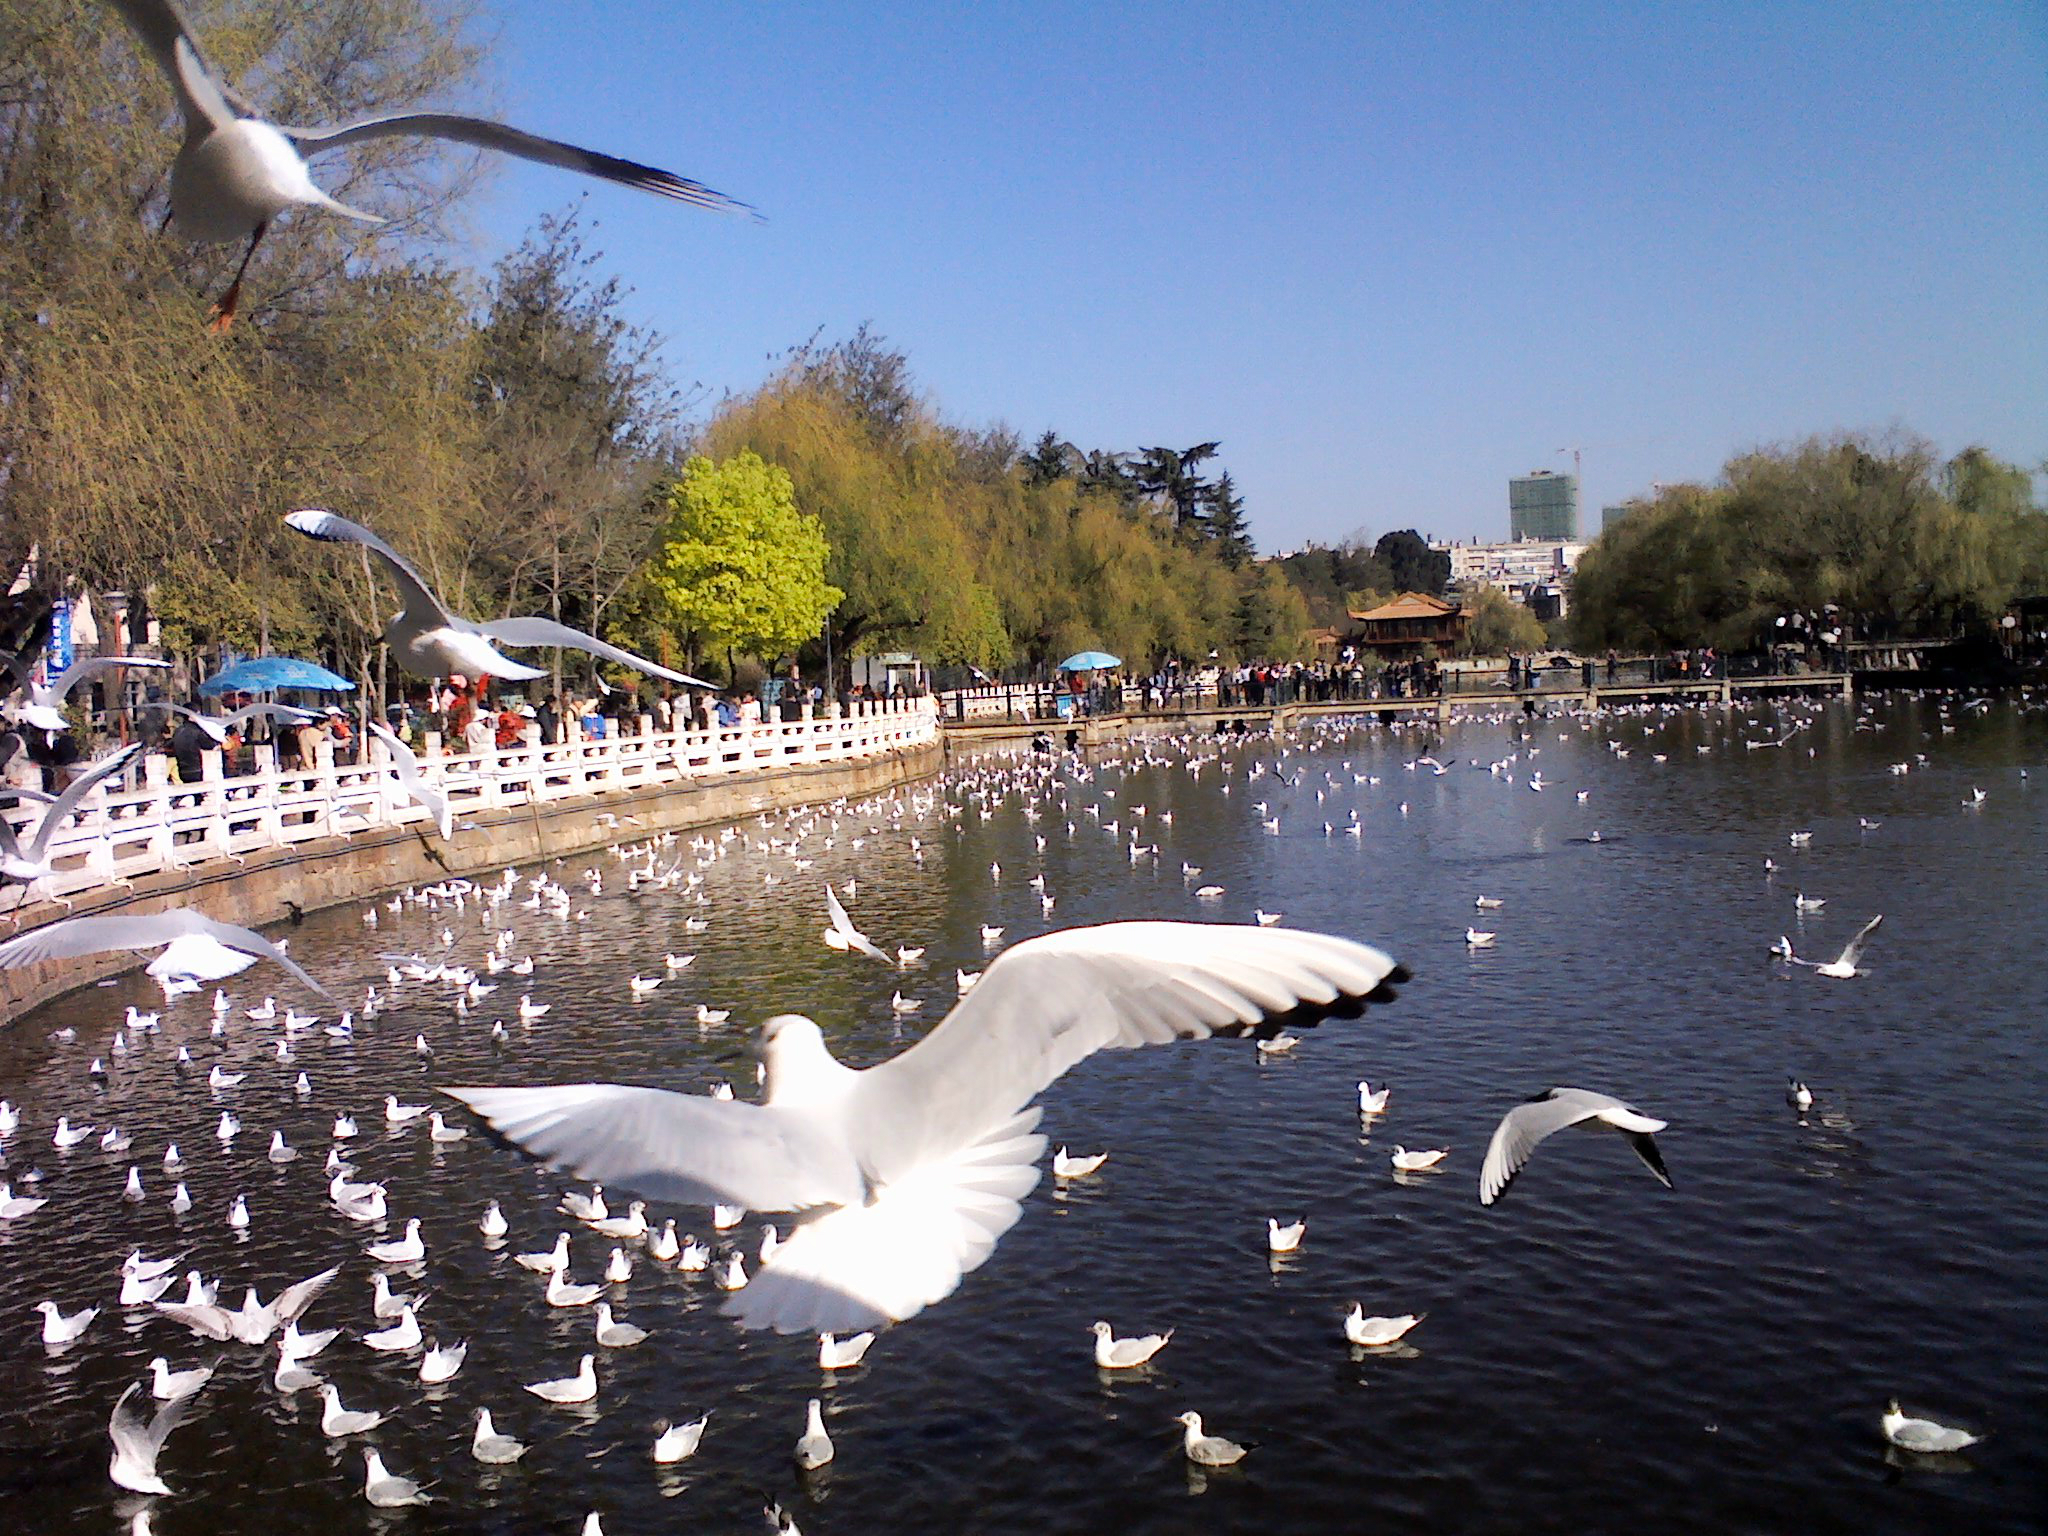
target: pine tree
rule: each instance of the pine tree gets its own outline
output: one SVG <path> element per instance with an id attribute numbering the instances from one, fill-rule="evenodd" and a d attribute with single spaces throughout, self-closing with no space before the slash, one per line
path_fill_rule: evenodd
<path id="1" fill-rule="evenodd" d="M 1243 498 L 1236 493 L 1232 476 L 1226 471 L 1205 492 L 1207 534 L 1215 542 L 1220 558 L 1233 569 L 1241 569 L 1254 557 L 1254 550 L 1245 523 Z"/>

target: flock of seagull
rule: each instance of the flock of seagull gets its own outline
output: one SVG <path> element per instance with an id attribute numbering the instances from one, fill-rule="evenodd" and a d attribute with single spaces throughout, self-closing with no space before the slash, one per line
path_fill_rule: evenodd
<path id="1" fill-rule="evenodd" d="M 1248 924 L 1131 921 L 1051 931 L 1005 946 L 1003 927 L 981 924 L 981 969 L 954 966 L 952 1011 L 896 1057 L 859 1069 L 835 1059 L 818 1024 L 794 1013 L 767 1019 L 758 1034 L 758 1095 L 744 1099 L 725 1082 L 700 1095 L 623 1084 L 444 1088 L 501 1138 L 581 1182 L 559 1196 L 571 1226 L 536 1252 L 513 1252 L 501 1200 L 475 1215 L 476 1240 L 555 1312 L 590 1316 L 589 1342 L 572 1373 L 522 1383 L 530 1400 L 555 1407 L 594 1403 L 603 1391 L 602 1361 L 651 1337 L 618 1310 L 622 1284 L 645 1264 L 715 1287 L 740 1326 L 814 1335 L 824 1372 L 859 1368 L 882 1331 L 941 1301 L 991 1256 L 1047 1164 L 1035 1099 L 1092 1052 L 1215 1037 L 1250 1039 L 1261 1057 L 1293 1049 L 1296 1029 L 1391 1001 L 1407 970 L 1368 945 L 1282 926 L 1284 914 L 1258 911 Z M 362 909 L 381 942 L 404 930 L 415 944 L 344 987 L 354 1004 L 332 1020 L 215 991 L 202 1024 L 192 962 L 160 975 L 171 1020 L 131 1006 L 80 1077 L 101 1090 L 169 1028 L 180 1038 L 175 1062 L 212 1105 L 186 1141 L 231 1151 L 244 1131 L 237 1090 L 259 1070 L 333 1122 L 320 1177 L 334 1230 L 386 1229 L 405 1191 L 359 1175 L 350 1154 L 364 1117 L 447 1152 L 472 1137 L 437 1108 L 387 1094 L 380 1109 L 325 1102 L 306 1055 L 318 1041 L 341 1051 L 389 1017 L 488 1032 L 499 1043 L 550 1029 L 543 955 L 513 952 L 576 925 L 605 893 L 673 903 L 685 934 L 707 930 L 706 873 L 728 859 L 752 864 L 764 883 L 812 893 L 822 851 L 893 840 L 922 865 L 932 822 L 988 820 L 1003 803 L 1022 805 L 1039 855 L 1053 836 L 1116 838 L 1131 866 L 1159 864 L 1173 815 L 1121 799 L 1100 764 L 1000 756 L 926 789 L 796 810 L 684 840 L 673 833 L 619 845 L 595 865 L 410 889 Z M 359 1244 L 370 1271 L 367 1326 L 301 1327 L 354 1260 L 344 1243 L 333 1264 L 263 1300 L 253 1283 L 233 1309 L 196 1269 L 173 1300 L 180 1259 L 130 1251 L 118 1270 L 123 1313 L 207 1342 L 263 1350 L 275 1392 L 318 1395 L 321 1434 L 348 1441 L 383 1426 L 390 1411 L 345 1403 L 318 1361 L 342 1334 L 431 1387 L 461 1380 L 468 1344 L 423 1331 L 420 1297 L 394 1291 L 394 1276 L 417 1272 L 429 1248 L 420 1217 L 407 1216 L 395 1236 Z M 1339 786 L 1377 787 L 1381 777 L 1333 759 L 1338 727 L 1236 749 L 1190 737 L 1126 746 L 1119 766 L 1160 762 L 1250 801 L 1268 777 L 1336 799 Z M 1493 1131 L 1476 1180 L 1482 1204 L 1497 1202 L 1545 1140 L 1572 1126 L 1616 1132 L 1667 1189 L 1673 1181 L 1654 1138 L 1667 1123 L 1605 1092 L 1558 1085 L 1507 1111 Z M 140 1207 L 153 1200 L 132 1136 L 68 1103 L 36 1115 L 0 1100 L 0 1222 L 25 1229 L 50 1202 L 28 1150 L 45 1133 L 63 1162 L 97 1144 L 106 1167 L 125 1169 L 119 1198 Z M 139 1494 L 168 1494 L 158 1458 L 219 1370 L 157 1355 L 111 1409 L 111 1480 Z M 264 936 L 183 912 L 156 919 L 70 918 L 0 944 L 0 968 L 67 952 L 65 932 L 141 923 L 118 947 L 191 943 L 214 968 L 274 961 L 319 995 L 331 990 Z M 914 978 L 925 969 L 922 947 L 884 948 L 853 922 L 859 879 L 823 885 L 823 945 L 859 964 Z M 402 1508 L 456 1495 L 395 1468 L 363 1446 L 361 1494 L 373 1507 Z M 1173 1330 L 1123 1335 L 1103 1320 L 1091 1328 L 1097 1369 L 1141 1372 L 1172 1343 Z M 1969 1432 L 1901 1414 L 1893 1403 L 1880 1425 L 1890 1443 L 1921 1454 L 1950 1454 L 1976 1441 Z M 505 1404 L 476 1401 L 470 1455 L 485 1467 L 516 1464 L 528 1445 L 501 1426 Z M 1357 1349 L 1388 1350 L 1424 1321 L 1418 1314 L 1373 1315 L 1355 1304 L 1336 1330 Z M 1228 1469 L 1248 1454 L 1189 1409 L 1175 1419 L 1191 1467 Z M 104 1301 L 71 1310 L 49 1297 L 38 1303 L 43 1344 L 60 1352 L 89 1340 Z M 703 1414 L 655 1424 L 644 1453 L 657 1466 L 697 1456 L 710 1418 Z M 672 951 L 622 977 L 622 998 L 652 1003 L 695 959 Z M 835 1459 L 820 1400 L 810 1400 L 791 1458 L 802 1473 Z M 1531 731 L 1502 759 L 1470 766 L 1540 791 Z M 1056 1147 L 1049 1169 L 1061 1184 L 1091 1178 L 1111 1155 Z M 189 1217 L 185 1151 L 157 1147 L 174 1216 Z M 1394 1147 L 1394 1176 L 1435 1176 L 1451 1149 Z M 1264 1237 L 1276 1258 L 1301 1248 L 1308 1220 L 1271 1217 Z M 1872 918 L 1820 976 L 1850 980 L 1880 919 Z M 705 1240 L 650 1212 L 650 1204 L 712 1208 Z M 605 1250 L 598 1280 L 577 1279 L 576 1227 Z M 1389 1114 L 1391 1088 L 1357 1083 L 1357 1111 L 1366 1122 Z M 1205 908 L 1227 894 L 1184 861 L 1181 884 Z M 733 1239 L 748 1216 L 779 1213 L 795 1225 L 763 1227 L 751 1253 Z M 277 1167 L 312 1159 L 276 1128 L 263 1159 Z M 731 1016 L 702 1002 L 678 1015 L 711 1032 Z M 1056 901 L 1042 866 L 1027 877 L 1049 923 Z M 924 1005 L 898 986 L 892 1007 L 898 1028 Z M 239 1194 L 222 1219 L 245 1232 L 252 1215 Z M 492 1002 L 505 977 L 523 989 L 514 1008 Z M 419 1028 L 413 1053 L 431 1068 L 434 1042 Z M 1404 771 L 1442 773 L 1447 765 L 1418 755 Z M 767 1518 L 793 1532 L 795 1517 L 777 1501 Z M 1263 800 L 1248 807 L 1269 832 L 1278 820 Z M 1802 1110 L 1813 1096 L 1794 1078 L 1786 1098 Z M 1323 835 L 1356 835 L 1357 811 Z M 1799 892 L 1795 912 L 1817 914 L 1822 902 Z M 1503 898 L 1478 895 L 1475 910 L 1501 911 Z"/>

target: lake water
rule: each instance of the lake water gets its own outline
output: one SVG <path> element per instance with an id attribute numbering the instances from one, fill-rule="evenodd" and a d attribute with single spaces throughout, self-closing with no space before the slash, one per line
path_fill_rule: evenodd
<path id="1" fill-rule="evenodd" d="M 574 1531 L 596 1509 L 607 1533 L 757 1529 L 764 1494 L 783 1500 L 806 1532 L 1563 1531 L 2042 1531 L 2048 1508 L 2048 1117 L 2042 1112 L 2048 982 L 2048 716 L 2039 700 L 1974 709 L 1933 698 L 1410 728 L 1332 722 L 1276 742 L 1152 739 L 1040 784 L 995 755 L 890 800 L 798 817 L 810 870 L 736 839 L 704 874 L 703 893 L 632 896 L 609 855 L 555 865 L 586 921 L 505 907 L 544 1020 L 517 1023 L 518 977 L 457 1021 L 442 990 L 417 984 L 351 1044 L 303 1034 L 289 1067 L 241 1008 L 290 983 L 261 968 L 240 977 L 225 1060 L 249 1080 L 212 1094 L 206 998 L 183 1001 L 96 1086 L 85 1074 L 129 1003 L 157 1006 L 138 977 L 82 992 L 0 1030 L 0 1092 L 26 1111 L 6 1150 L 13 1175 L 40 1166 L 51 1206 L 0 1229 L 0 1527 L 17 1532 L 115 1532 L 146 1502 L 159 1532 Z M 434 1083 L 623 1080 L 690 1088 L 751 1080 L 745 1029 L 778 1010 L 812 1012 L 843 1056 L 865 1063 L 899 1048 L 889 997 L 899 986 L 941 1017 L 991 921 L 1011 944 L 1052 927 L 1131 917 L 1250 921 L 1254 907 L 1385 947 L 1415 972 L 1396 1004 L 1321 1027 L 1279 1060 L 1224 1041 L 1094 1057 L 1044 1095 L 1046 1132 L 1109 1163 L 1063 1191 L 1044 1181 L 991 1260 L 946 1301 L 880 1338 L 862 1369 L 825 1378 L 809 1339 L 743 1334 L 718 1315 L 719 1291 L 641 1256 L 614 1303 L 653 1338 L 602 1356 L 595 1404 L 550 1408 L 519 1384 L 575 1370 L 590 1311 L 552 1309 L 510 1255 L 552 1242 L 559 1179 L 479 1137 L 437 1150 L 422 1126 L 386 1131 L 383 1094 L 423 1103 Z M 351 1407 L 394 1412 L 368 1440 L 436 1496 L 429 1510 L 376 1512 L 361 1497 L 361 1439 L 326 1440 L 316 1397 L 272 1390 L 273 1352 L 204 1343 L 148 1312 L 115 1307 L 118 1260 L 135 1245 L 261 1292 L 346 1260 L 307 1324 L 349 1330 L 315 1363 Z M 1499 1115 L 1553 1082 L 1609 1090 L 1671 1123 L 1659 1141 L 1677 1188 L 1660 1188 L 1618 1138 L 1571 1131 L 1546 1144 L 1502 1204 L 1477 1204 L 1476 1170 Z M 291 934 L 293 955 L 354 998 L 393 949 L 483 961 L 477 912 L 317 913 Z M 161 1462 L 176 1496 L 147 1501 L 107 1481 L 105 1420 L 155 1354 L 223 1366 Z M 370 1263 L 361 1245 L 421 1216 L 429 1253 L 398 1288 L 427 1291 L 426 1332 L 471 1343 L 455 1381 L 421 1389 L 416 1358 L 368 1351 Z M 326 1202 L 320 1162 L 341 1109 L 361 1117 L 356 1166 L 392 1188 L 388 1231 L 345 1223 Z M 822 947 L 820 880 L 859 878 L 853 917 L 878 943 L 927 945 L 925 968 L 902 974 Z M 1989 1437 L 1965 1456 L 1907 1464 L 1878 1433 L 1890 1396 Z M 1192 1474 L 1173 1418 L 1188 1407 L 1255 1450 L 1235 1472 Z M 1835 982 L 1771 958 L 1779 934 L 1823 959 L 1881 911 L 1862 977 Z M 1099 1374 L 1088 1325 L 1175 1334 L 1150 1370 Z M 1348 1306 L 1428 1316 L 1397 1351 L 1356 1352 L 1340 1332 Z M 789 1460 L 809 1396 L 822 1397 L 838 1460 L 803 1482 Z M 480 1468 L 466 1452 L 476 1406 L 533 1447 L 516 1468 Z M 711 1413 L 700 1454 L 670 1470 L 651 1464 L 652 1421 Z M 31 1305 L 105 1308 L 77 1346 L 46 1352 Z M 130 1154 L 51 1148 L 58 1113 L 133 1133 Z M 1443 1174 L 1395 1179 L 1393 1145 L 1451 1148 Z M 1309 1219 L 1301 1252 L 1276 1265 L 1265 1252 L 1266 1217 Z M 177 1140 L 197 1208 L 174 1220 L 160 1155 Z M 643 1002 L 627 991 L 671 950 L 699 959 Z M 1361 1126 L 1357 1079 L 1392 1083 L 1390 1113 Z M 576 1278 L 596 1280 L 610 1244 L 576 1228 Z M 513 1230 L 493 1249 L 474 1224 L 495 1198 Z M 306 1155 L 279 1169 L 263 1156 L 274 1126 Z M 1182 861 L 1227 890 L 1215 904 L 1192 896 Z M 227 1155 L 212 1132 L 224 1105 L 245 1127 Z M 1136 805 L 1157 861 L 1125 853 Z M 238 1191 L 254 1217 L 245 1240 L 222 1220 Z M 146 1203 L 118 1200 L 128 1163 L 143 1168 Z M 1803 1117 L 1784 1101 L 1788 1073 L 1817 1096 Z M 1059 905 L 1047 920 L 1027 879 L 1040 871 Z M 698 1003 L 734 1010 L 730 1025 L 700 1029 Z M 1828 904 L 1799 920 L 1797 891 Z M 1499 941 L 1467 950 L 1474 921 Z"/>

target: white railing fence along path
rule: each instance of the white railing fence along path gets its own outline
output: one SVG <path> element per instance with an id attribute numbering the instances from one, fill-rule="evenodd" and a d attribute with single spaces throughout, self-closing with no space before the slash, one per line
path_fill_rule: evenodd
<path id="1" fill-rule="evenodd" d="M 247 776 L 221 777 L 219 752 L 205 754 L 206 778 L 196 784 L 170 782 L 168 758 L 154 754 L 144 759 L 143 788 L 95 795 L 49 842 L 53 873 L 0 899 L 0 909 L 75 894 L 142 876 L 373 828 L 431 822 L 428 812 L 404 798 L 381 743 L 371 739 L 367 763 L 335 765 L 324 743 L 320 764 L 287 772 L 268 765 Z M 640 734 L 557 745 L 420 757 L 423 776 L 446 793 L 456 823 L 481 811 L 698 782 L 746 772 L 847 764 L 930 743 L 938 737 L 938 720 L 932 700 L 856 703 L 848 715 L 700 730 L 655 731 L 644 716 Z M 36 825 L 45 807 L 26 802 L 0 814 L 18 828 Z"/>

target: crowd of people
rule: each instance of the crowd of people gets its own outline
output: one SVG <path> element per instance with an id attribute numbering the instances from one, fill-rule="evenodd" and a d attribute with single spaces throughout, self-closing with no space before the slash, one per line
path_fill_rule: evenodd
<path id="1" fill-rule="evenodd" d="M 858 704 L 894 695 L 862 684 L 845 685 L 835 696 L 793 667 L 757 686 L 711 691 L 661 685 L 658 692 L 604 685 L 587 695 L 529 697 L 491 679 L 453 675 L 434 687 L 420 686 L 385 708 L 383 724 L 412 750 L 424 753 L 432 736 L 444 752 L 482 754 L 567 742 L 573 725 L 579 739 L 598 740 L 637 732 L 640 716 L 650 717 L 656 730 L 724 730 L 842 715 Z M 258 719 L 228 729 L 223 737 L 161 699 L 145 699 L 128 713 L 129 737 L 168 757 L 174 783 L 199 783 L 205 774 L 207 752 L 221 752 L 223 777 L 235 777 L 255 771 L 258 747 L 268 746 L 285 772 L 313 768 L 325 760 L 344 766 L 364 760 L 365 744 L 357 713 L 338 705 L 305 706 L 305 719 Z M 0 726 L 0 792 L 17 787 L 55 795 L 69 782 L 74 765 L 89 761 L 115 744 L 116 732 L 68 729 L 58 733 L 10 723 Z M 218 720 L 256 703 L 253 695 L 231 694 L 194 705 Z M 85 714 L 94 723 L 108 720 L 106 710 Z"/>

